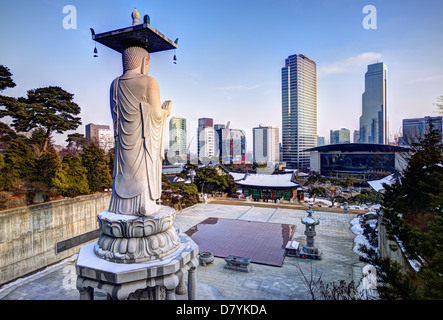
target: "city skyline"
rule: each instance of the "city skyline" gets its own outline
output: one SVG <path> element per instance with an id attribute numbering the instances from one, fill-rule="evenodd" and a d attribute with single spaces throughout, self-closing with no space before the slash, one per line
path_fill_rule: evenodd
<path id="1" fill-rule="evenodd" d="M 330 129 L 346 127 L 353 131 L 359 127 L 358 119 L 361 114 L 361 96 L 364 91 L 364 74 L 368 65 L 382 61 L 389 66 L 389 98 L 390 140 L 400 131 L 403 119 L 436 115 L 434 103 L 442 93 L 443 71 L 442 21 L 437 17 L 443 8 L 440 1 L 428 1 L 426 6 L 418 1 L 371 1 L 377 10 L 377 30 L 367 30 L 361 24 L 366 15 L 361 12 L 367 1 L 320 1 L 313 3 L 294 1 L 282 1 L 270 3 L 263 1 L 226 1 L 215 3 L 196 1 L 181 1 L 138 3 L 137 8 L 142 15 L 149 13 L 152 25 L 171 39 L 179 38 L 178 49 L 151 55 L 151 75 L 160 82 L 162 100 L 172 99 L 172 117 L 184 117 L 188 119 L 188 132 L 196 135 L 198 118 L 205 117 L 213 118 L 216 124 L 230 122 L 233 127 L 246 130 L 247 152 L 252 150 L 252 129 L 260 124 L 281 127 L 281 87 L 280 70 L 285 58 L 294 54 L 302 53 L 316 61 L 318 69 L 318 135 L 327 137 Z M 53 1 L 22 1 L 0 3 L 0 26 L 5 31 L 0 36 L 0 62 L 11 70 L 17 87 L 5 90 L 2 94 L 15 97 L 25 96 L 27 90 L 50 85 L 57 85 L 74 94 L 74 101 L 80 105 L 83 124 L 75 132 L 84 133 L 84 126 L 89 123 L 112 124 L 109 108 L 109 87 L 112 80 L 121 73 L 120 58 L 116 53 L 97 43 L 98 58 L 93 58 L 95 43 L 91 40 L 90 27 L 98 32 L 130 25 L 130 15 L 134 6 L 133 2 L 117 1 L 96 1 L 92 3 Z M 77 9 L 77 29 L 67 30 L 63 28 L 63 8 L 69 4 Z M 54 134 L 55 142 L 65 144 L 66 135 Z M 191 151 L 196 152 L 196 138 L 194 138 Z M 177 64 L 173 64 L 174 53 L 177 57 Z"/>

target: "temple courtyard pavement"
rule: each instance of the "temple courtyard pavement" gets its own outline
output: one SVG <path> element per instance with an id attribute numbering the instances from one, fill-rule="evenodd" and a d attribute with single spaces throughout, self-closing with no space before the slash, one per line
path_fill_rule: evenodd
<path id="1" fill-rule="evenodd" d="M 205 266 L 200 265 L 197 270 L 197 299 L 202 300 L 306 300 L 311 298 L 302 276 L 316 280 L 320 278 L 324 284 L 334 281 L 344 280 L 348 282 L 353 281 L 357 284 L 361 281 L 363 264 L 353 249 L 355 236 L 350 229 L 350 221 L 356 217 L 356 211 L 346 214 L 338 209 L 334 211 L 328 208 L 315 208 L 313 216 L 321 222 L 316 228 L 315 244 L 322 252 L 322 260 L 311 260 L 286 256 L 281 267 L 254 263 L 249 273 L 223 268 L 226 264 L 225 259 L 215 257 L 214 262 Z M 206 204 L 199 204 L 181 211 L 176 214 L 175 226 L 184 232 L 210 217 L 295 225 L 296 227 L 292 239 L 304 244 L 306 239 L 304 233 L 305 227 L 301 222 L 301 218 L 305 217 L 307 207 L 249 202 L 214 201 Z M 0 287 L 0 300 L 79 300 L 79 294 L 75 286 L 75 262 L 77 255 L 75 255 L 43 270 Z M 94 299 L 101 300 L 106 299 L 106 294 L 96 289 Z M 187 299 L 186 295 L 176 295 L 177 299 Z"/>

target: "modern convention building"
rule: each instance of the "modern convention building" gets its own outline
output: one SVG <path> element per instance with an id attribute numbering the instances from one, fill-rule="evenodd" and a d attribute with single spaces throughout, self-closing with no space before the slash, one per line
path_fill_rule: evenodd
<path id="1" fill-rule="evenodd" d="M 361 176 L 372 174 L 376 174 L 387 175 L 396 171 L 403 171 L 407 164 L 407 159 L 410 148 L 382 144 L 362 143 L 346 143 L 342 144 L 327 145 L 311 148 L 305 151 L 310 152 L 310 169 L 319 173 L 324 176 L 340 176 L 344 175 Z"/>

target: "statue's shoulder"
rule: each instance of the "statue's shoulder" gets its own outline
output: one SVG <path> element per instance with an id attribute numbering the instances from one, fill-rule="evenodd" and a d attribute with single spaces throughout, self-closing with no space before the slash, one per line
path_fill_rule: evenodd
<path id="1" fill-rule="evenodd" d="M 146 76 L 147 81 L 151 84 L 159 86 L 158 85 L 158 83 L 156 79 L 150 76 Z"/>
<path id="2" fill-rule="evenodd" d="M 159 87 L 157 80 L 154 78 L 146 75 L 146 76 L 141 77 L 143 78 L 143 81 L 148 88 L 153 89 L 158 89 Z"/>
<path id="3" fill-rule="evenodd" d="M 115 78 L 112 82 L 110 86 L 112 90 L 113 87 L 114 89 L 115 84 L 117 83 L 120 77 Z"/>

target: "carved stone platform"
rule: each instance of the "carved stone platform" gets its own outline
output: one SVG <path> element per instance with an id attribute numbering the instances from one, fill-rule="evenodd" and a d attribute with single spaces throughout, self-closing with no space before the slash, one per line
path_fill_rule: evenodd
<path id="1" fill-rule="evenodd" d="M 198 255 L 198 246 L 186 234 L 179 234 L 173 226 L 176 212 L 173 208 L 162 206 L 157 214 L 145 217 L 115 214 L 105 210 L 98 214 L 97 218 L 101 234 L 98 240 L 82 247 L 79 252 L 76 264 L 77 280 L 77 288 L 80 292 L 80 299 L 92 299 L 94 288 L 104 289 L 108 294 L 108 299 L 154 300 L 175 299 L 175 293 L 182 294 L 188 293 L 188 299 L 196 299 L 196 268 L 199 264 Z M 188 283 L 188 291 L 185 286 L 186 278 Z"/>
<path id="2" fill-rule="evenodd" d="M 94 295 L 94 288 L 99 288 L 107 292 L 108 299 L 119 300 L 175 300 L 175 293 L 185 293 L 184 285 L 187 278 L 188 300 L 196 300 L 196 268 L 199 264 L 198 255 L 198 247 L 186 234 L 179 234 L 180 244 L 174 252 L 159 259 L 136 263 L 117 263 L 100 258 L 94 253 L 95 242 L 84 246 L 80 249 L 76 263 L 77 281 L 77 288 L 80 292 L 80 299 L 85 300 L 92 300 Z"/>
<path id="3" fill-rule="evenodd" d="M 158 259 L 173 253 L 180 246 L 180 241 L 173 226 L 175 219 L 175 210 L 170 207 L 162 206 L 160 211 L 156 214 L 148 217 L 130 216 L 111 213 L 106 210 L 98 214 L 99 229 L 103 231 L 93 250 L 97 256 L 106 260 L 118 263 L 135 263 L 149 261 Z"/>

